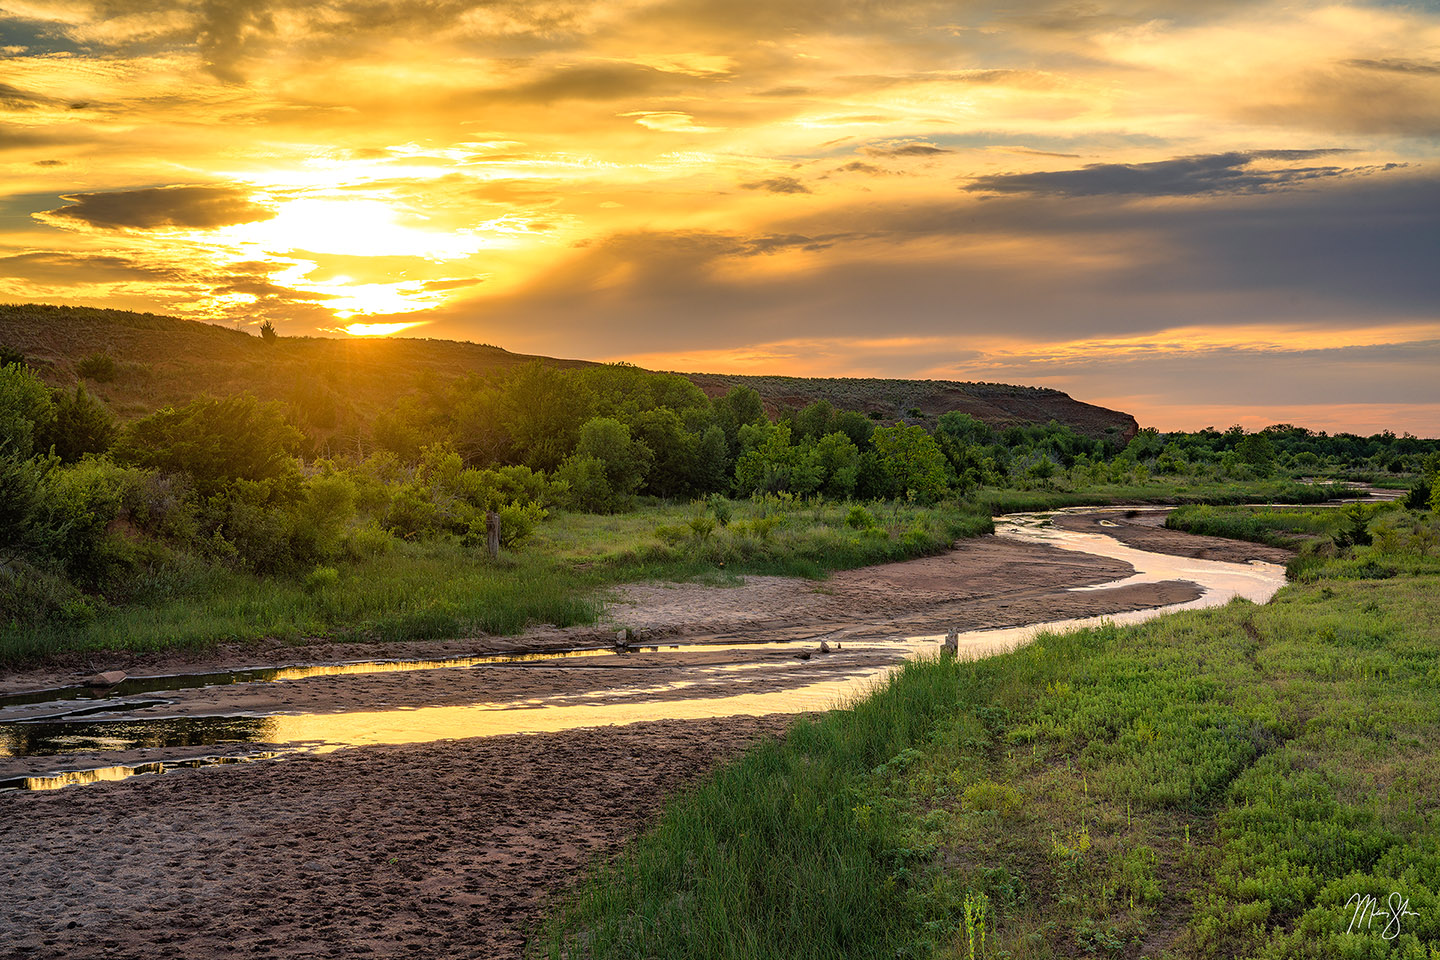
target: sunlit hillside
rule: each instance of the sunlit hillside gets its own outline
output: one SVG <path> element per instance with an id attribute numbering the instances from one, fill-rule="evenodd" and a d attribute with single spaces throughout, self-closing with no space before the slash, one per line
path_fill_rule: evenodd
<path id="1" fill-rule="evenodd" d="M 518 355 L 495 346 L 445 340 L 381 337 L 332 339 L 282 337 L 267 342 L 251 330 L 125 311 L 29 304 L 0 306 L 0 344 L 20 351 L 47 383 L 67 386 L 80 379 L 121 418 L 129 419 L 206 394 L 222 396 L 243 392 L 285 403 L 318 448 L 337 450 L 365 442 L 375 418 L 406 396 L 438 391 L 464 375 L 494 373 L 538 360 L 559 367 L 587 367 L 592 361 Z M 919 380 L 829 379 L 686 374 L 712 398 L 740 383 L 757 389 L 772 417 L 824 399 L 840 409 L 860 410 L 882 420 L 928 423 L 949 410 L 965 412 L 996 427 L 1055 421 L 1091 437 L 1128 441 L 1138 427 L 1131 415 L 1080 402 L 1057 390 L 999 384 Z"/>

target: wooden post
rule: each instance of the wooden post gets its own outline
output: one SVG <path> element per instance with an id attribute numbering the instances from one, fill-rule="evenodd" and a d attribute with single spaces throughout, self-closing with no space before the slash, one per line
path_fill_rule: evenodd
<path id="1" fill-rule="evenodd" d="M 497 559 L 499 554 L 501 533 L 500 516 L 498 512 L 488 511 L 486 515 L 487 541 L 488 552 L 491 559 Z"/>

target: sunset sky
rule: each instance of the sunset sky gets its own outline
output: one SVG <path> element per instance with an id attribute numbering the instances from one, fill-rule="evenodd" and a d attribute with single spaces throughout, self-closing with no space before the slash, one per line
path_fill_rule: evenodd
<path id="1" fill-rule="evenodd" d="M 401 335 L 473 340 L 522 351 L 680 370 L 981 380 L 1053 386 L 1165 430 L 1291 422 L 1326 430 L 1440 432 L 1440 4 L 1139 0 L 984 3 L 841 0 L 435 0 L 423 3 L 380 0 L 0 0 L 0 300 L 113 306 L 223 322 L 272 320 L 283 335 Z"/>

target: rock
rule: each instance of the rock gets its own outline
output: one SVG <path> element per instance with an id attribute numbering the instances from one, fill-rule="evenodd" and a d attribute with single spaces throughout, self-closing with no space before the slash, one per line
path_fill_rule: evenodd
<path id="1" fill-rule="evenodd" d="M 801 651 L 795 654 L 794 653 L 795 658 L 808 661 L 811 657 L 811 653 L 808 651 Z"/>
<path id="2" fill-rule="evenodd" d="M 828 642 L 822 640 L 819 647 L 819 652 L 823 654 L 827 654 L 831 652 L 831 649 Z"/>
<path id="3" fill-rule="evenodd" d="M 956 629 L 952 628 L 948 633 L 942 645 L 942 652 L 951 653 L 958 653 L 958 633 Z"/>
<path id="4" fill-rule="evenodd" d="M 617 631 L 615 643 L 616 647 L 623 648 L 627 647 L 633 639 L 633 633 L 630 629 L 627 628 Z"/>
<path id="5" fill-rule="evenodd" d="M 116 685 L 127 679 L 127 674 L 123 671 L 116 670 L 103 672 L 86 678 L 82 681 L 84 685 L 92 687 L 106 687 Z"/>

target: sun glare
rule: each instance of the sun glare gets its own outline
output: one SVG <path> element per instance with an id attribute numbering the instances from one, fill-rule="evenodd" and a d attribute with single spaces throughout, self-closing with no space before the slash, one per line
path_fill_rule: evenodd
<path id="1" fill-rule="evenodd" d="M 411 256 L 442 261 L 467 257 L 492 244 L 487 238 L 467 229 L 438 231 L 426 230 L 400 222 L 403 212 L 381 199 L 359 199 L 302 198 L 283 203 L 272 219 L 230 227 L 226 232 L 237 242 L 251 244 L 272 255 L 297 250 L 352 256 Z"/>
<path id="2" fill-rule="evenodd" d="M 417 322 L 381 323 L 352 323 L 343 328 L 347 334 L 359 337 L 383 337 L 415 327 L 424 325 L 423 321 Z"/>

